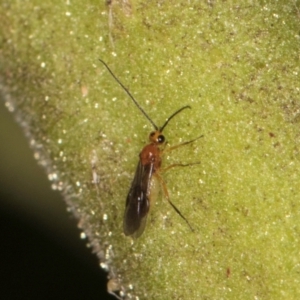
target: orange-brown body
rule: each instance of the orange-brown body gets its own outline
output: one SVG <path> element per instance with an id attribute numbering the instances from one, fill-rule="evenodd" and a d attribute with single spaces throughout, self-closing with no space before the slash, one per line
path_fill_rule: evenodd
<path id="1" fill-rule="evenodd" d="M 140 153 L 140 158 L 141 164 L 145 167 L 148 165 L 153 165 L 153 172 L 157 171 L 161 166 L 161 150 L 160 150 L 158 145 L 154 143 L 152 143 L 145 146 Z"/>
<path id="2" fill-rule="evenodd" d="M 150 208 L 150 196 L 153 186 L 153 175 L 155 175 L 161 167 L 161 158 L 162 152 L 159 147 L 161 145 L 166 141 L 160 130 L 152 132 L 149 136 L 150 144 L 145 146 L 140 153 L 139 160 L 135 175 L 126 200 L 126 206 L 123 226 L 125 235 L 131 235 L 134 237 L 139 237 L 144 230 L 148 213 Z"/>

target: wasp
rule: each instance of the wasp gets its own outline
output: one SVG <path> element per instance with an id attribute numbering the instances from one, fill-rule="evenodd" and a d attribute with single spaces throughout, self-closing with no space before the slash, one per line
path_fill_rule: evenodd
<path id="1" fill-rule="evenodd" d="M 123 230 L 125 235 L 135 238 L 139 237 L 144 231 L 148 214 L 150 209 L 150 205 L 153 192 L 157 185 L 157 179 L 161 184 L 165 197 L 169 203 L 180 217 L 184 220 L 192 231 L 194 230 L 188 221 L 175 205 L 171 202 L 166 185 L 161 175 L 164 172 L 174 167 L 181 166 L 190 166 L 195 164 L 199 164 L 199 162 L 195 163 L 183 164 L 179 163 L 171 165 L 165 168 L 161 168 L 162 162 L 162 157 L 165 153 L 173 150 L 185 145 L 192 143 L 202 137 L 202 135 L 192 140 L 187 141 L 171 147 L 166 148 L 166 140 L 163 131 L 170 121 L 181 112 L 186 109 L 191 108 L 189 105 L 181 107 L 170 116 L 161 127 L 158 127 L 146 113 L 126 87 L 122 83 L 103 60 L 99 59 L 99 60 L 106 68 L 112 76 L 123 89 L 141 112 L 152 125 L 154 129 L 149 136 L 149 141 L 150 143 L 143 148 L 139 155 L 139 160 L 133 180 L 126 200 L 124 217 L 123 222 Z"/>

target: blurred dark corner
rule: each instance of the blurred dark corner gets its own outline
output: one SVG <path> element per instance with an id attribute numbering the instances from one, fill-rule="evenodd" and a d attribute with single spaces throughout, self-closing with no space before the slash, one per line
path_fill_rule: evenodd
<path id="1" fill-rule="evenodd" d="M 77 220 L 66 211 L 66 206 L 61 195 L 51 189 L 45 172 L 37 163 L 33 157 L 33 151 L 28 147 L 29 143 L 23 134 L 22 130 L 14 120 L 14 116 L 5 108 L 3 99 L 0 99 L 0 221 L 0 291 L 1 299 L 104 299 L 116 299 L 106 292 L 106 273 L 100 269 L 96 256 L 86 247 L 87 241 L 80 239 L 80 232 L 77 227 Z"/>

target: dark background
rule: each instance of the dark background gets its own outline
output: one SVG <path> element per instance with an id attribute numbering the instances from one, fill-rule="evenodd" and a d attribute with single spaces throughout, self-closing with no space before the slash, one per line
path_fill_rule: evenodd
<path id="1" fill-rule="evenodd" d="M 5 108 L 3 99 L 0 99 L 0 241 L 0 294 L 2 299 L 98 299 L 108 300 L 115 299 L 106 292 L 106 273 L 100 269 L 96 256 L 86 247 L 87 241 L 80 239 L 80 232 L 77 227 L 77 221 L 66 210 L 66 206 L 60 194 L 52 190 L 45 172 L 37 163 L 33 157 L 33 151 L 29 147 L 29 142 L 23 134 L 22 130 L 14 120 L 14 116 Z"/>

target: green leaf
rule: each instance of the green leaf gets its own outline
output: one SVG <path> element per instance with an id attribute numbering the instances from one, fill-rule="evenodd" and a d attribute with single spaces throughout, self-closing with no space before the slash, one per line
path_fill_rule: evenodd
<path id="1" fill-rule="evenodd" d="M 180 1 L 113 1 L 108 5 L 93 1 L 77 2 L 4 1 L 1 5 L 1 44 L 0 60 L 1 92 L 9 109 L 14 112 L 28 137 L 40 163 L 44 165 L 53 188 L 61 190 L 71 211 L 76 215 L 103 267 L 110 269 L 110 276 L 119 282 L 119 287 L 128 299 L 264 299 L 299 299 L 300 266 L 299 261 L 299 188 L 300 184 L 299 167 L 299 75 L 300 71 L 299 54 L 299 3 L 294 1 L 261 2 L 255 3 Z M 162 164 L 202 162 L 187 168 L 177 168 L 163 174 L 171 199 L 193 226 L 193 233 L 161 195 L 152 204 L 145 233 L 136 240 L 123 236 L 122 225 L 126 197 L 138 160 L 138 154 L 147 141 L 151 125 L 100 62 L 99 58 L 106 61 L 115 74 L 131 92 L 156 125 L 161 125 L 174 111 L 185 105 L 191 105 L 192 110 L 181 112 L 163 131 L 171 146 L 203 134 L 204 138 L 169 153 Z"/>

